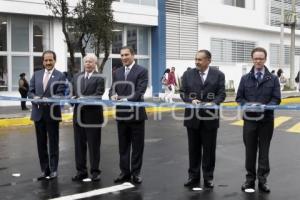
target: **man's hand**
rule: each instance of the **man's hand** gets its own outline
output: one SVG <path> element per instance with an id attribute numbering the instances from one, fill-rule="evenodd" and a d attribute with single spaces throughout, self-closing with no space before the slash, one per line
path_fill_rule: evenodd
<path id="1" fill-rule="evenodd" d="M 192 100 L 192 104 L 196 104 L 194 105 L 201 103 L 201 101 L 197 99 L 193 99 L 195 100 Z"/>
<path id="2" fill-rule="evenodd" d="M 112 95 L 111 98 L 111 100 L 115 100 L 114 101 L 118 100 L 118 95 Z"/>

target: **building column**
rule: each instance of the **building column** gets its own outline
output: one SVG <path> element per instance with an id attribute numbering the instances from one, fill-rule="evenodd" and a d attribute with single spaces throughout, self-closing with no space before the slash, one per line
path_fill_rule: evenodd
<path id="1" fill-rule="evenodd" d="M 151 31 L 152 37 L 151 41 L 152 51 L 151 55 L 152 71 L 152 78 L 153 96 L 158 96 L 159 92 L 161 92 L 162 89 L 160 80 L 163 73 L 166 68 L 166 18 L 165 5 L 165 1 L 158 1 L 158 12 L 159 10 L 158 19 L 158 25 L 157 27 L 153 27 Z"/>

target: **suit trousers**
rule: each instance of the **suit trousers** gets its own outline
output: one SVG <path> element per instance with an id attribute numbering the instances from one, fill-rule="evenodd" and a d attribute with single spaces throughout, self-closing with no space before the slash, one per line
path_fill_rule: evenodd
<path id="1" fill-rule="evenodd" d="M 129 122 L 125 121 L 119 121 L 117 122 L 118 132 L 119 146 L 120 162 L 120 169 L 123 174 L 128 175 L 139 175 L 141 170 L 143 158 L 144 145 L 145 131 L 145 122 L 144 120 L 142 121 Z"/>
<path id="2" fill-rule="evenodd" d="M 93 174 L 100 174 L 101 172 L 99 169 L 100 160 L 100 156 L 101 134 L 101 128 L 92 128 L 82 127 L 77 123 L 74 122 L 73 126 L 74 128 L 75 156 L 76 168 L 78 174 L 87 174 L 87 165 L 86 167 L 87 159 L 87 147 L 89 152 L 90 168 L 90 173 Z"/>
<path id="3" fill-rule="evenodd" d="M 198 129 L 191 128 L 187 128 L 188 136 L 189 163 L 189 167 L 188 171 L 189 175 L 189 178 L 194 179 L 200 179 L 201 172 L 200 168 L 202 163 L 203 176 L 204 180 L 213 180 L 213 175 L 215 166 L 216 146 L 217 132 L 217 128 L 212 128 L 208 129 L 201 125 L 201 124 L 206 122 L 201 122 Z"/>
<path id="4" fill-rule="evenodd" d="M 22 98 L 27 98 L 27 91 L 25 91 L 19 90 L 21 97 Z M 22 110 L 26 109 L 26 101 L 21 101 L 21 108 Z"/>
<path id="5" fill-rule="evenodd" d="M 246 152 L 246 159 L 245 164 L 247 172 L 246 176 L 246 180 L 251 182 L 255 181 L 256 177 L 256 170 L 257 148 L 258 150 L 258 165 L 257 176 L 260 183 L 266 183 L 270 170 L 269 161 L 269 150 L 274 128 L 274 120 L 262 121 L 252 121 L 244 120 L 243 134 L 243 138 L 245 146 Z"/>
<path id="6" fill-rule="evenodd" d="M 40 121 L 36 121 L 35 124 L 37 142 L 39 161 L 40 161 L 40 165 L 42 172 L 48 174 L 51 172 L 56 172 L 58 167 L 59 153 L 59 121 L 50 120 L 46 120 L 42 118 Z M 49 140 L 49 155 L 48 152 L 48 138 Z"/>

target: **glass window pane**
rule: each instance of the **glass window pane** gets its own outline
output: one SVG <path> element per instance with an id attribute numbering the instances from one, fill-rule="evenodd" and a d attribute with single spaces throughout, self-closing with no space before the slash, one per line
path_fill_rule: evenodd
<path id="1" fill-rule="evenodd" d="M 45 21 L 39 20 L 41 21 L 34 21 L 33 24 L 33 51 L 36 52 L 42 52 L 48 49 L 49 49 L 49 21 Z"/>
<path id="2" fill-rule="evenodd" d="M 236 0 L 236 6 L 238 7 L 245 8 L 245 0 Z"/>
<path id="3" fill-rule="evenodd" d="M 119 54 L 120 52 L 121 47 L 122 49 L 123 43 L 123 30 L 124 30 L 122 26 L 116 26 L 115 28 L 114 26 L 113 32 L 112 49 L 112 54 Z"/>
<path id="4" fill-rule="evenodd" d="M 105 79 L 105 87 L 108 88 L 111 86 L 112 80 L 111 82 L 112 78 L 112 72 L 111 72 L 112 70 L 111 65 L 112 67 L 111 59 L 108 59 L 105 64 L 103 71 L 103 75 Z"/>
<path id="5" fill-rule="evenodd" d="M 137 28 L 135 27 L 130 27 L 130 25 L 127 29 L 127 46 L 131 46 L 134 50 L 136 53 L 137 51 Z"/>
<path id="6" fill-rule="evenodd" d="M 0 51 L 6 51 L 7 49 L 7 21 L 6 17 L 0 16 Z"/>
<path id="7" fill-rule="evenodd" d="M 28 52 L 29 50 L 29 22 L 28 17 L 22 16 L 24 17 L 18 17 L 14 16 L 10 19 L 12 19 L 12 51 L 17 51 Z"/>
<path id="8" fill-rule="evenodd" d="M 26 73 L 27 77 L 31 77 L 29 75 L 29 57 L 25 56 L 13 56 L 12 59 L 12 90 L 14 91 L 18 90 L 19 84 L 18 86 L 19 75 L 22 73 Z"/>
<path id="9" fill-rule="evenodd" d="M 139 0 L 122 0 L 127 3 L 132 3 L 139 4 Z"/>
<path id="10" fill-rule="evenodd" d="M 44 68 L 43 66 L 42 57 L 40 56 L 35 56 L 34 59 L 34 71 L 36 71 L 40 70 Z"/>
<path id="11" fill-rule="evenodd" d="M 150 74 L 149 65 L 149 59 L 138 59 L 137 63 L 141 66 L 147 69 L 148 70 L 148 85 L 151 85 L 151 78 L 149 76 L 150 76 L 149 72 Z"/>
<path id="12" fill-rule="evenodd" d="M 234 5 L 234 0 L 224 0 L 224 4 L 227 5 L 235 6 Z"/>
<path id="13" fill-rule="evenodd" d="M 147 55 L 149 54 L 148 49 L 148 28 L 144 27 L 145 28 L 140 27 L 139 29 L 139 33 L 138 50 L 137 54 L 143 55 Z"/>
<path id="14" fill-rule="evenodd" d="M 75 57 L 75 69 L 74 67 L 72 76 L 77 73 L 82 71 L 81 68 L 82 64 L 81 62 L 81 58 L 79 57 Z M 70 59 L 69 57 L 67 62 L 68 68 L 68 72 L 70 72 L 70 69 L 69 71 L 71 63 L 70 60 Z"/>
<path id="15" fill-rule="evenodd" d="M 7 64 L 7 57 L 5 56 L 0 56 L 0 91 L 8 91 L 8 81 Z"/>
<path id="16" fill-rule="evenodd" d="M 143 5 L 156 6 L 156 0 L 141 0 L 141 4 Z"/>

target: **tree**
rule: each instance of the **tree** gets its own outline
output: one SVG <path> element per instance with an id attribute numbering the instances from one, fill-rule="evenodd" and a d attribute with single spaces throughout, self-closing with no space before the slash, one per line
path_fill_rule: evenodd
<path id="1" fill-rule="evenodd" d="M 70 36 L 67 30 L 67 26 L 68 24 L 72 24 L 74 20 L 75 19 L 71 17 L 72 15 L 72 10 L 70 10 L 67 0 L 45 0 L 45 3 L 47 7 L 51 10 L 54 16 L 55 17 L 61 20 L 62 26 L 62 31 L 65 37 L 68 50 L 70 54 L 70 60 L 71 64 L 70 67 L 68 66 L 69 69 L 68 69 L 71 74 L 73 74 L 75 66 L 75 59 L 74 55 L 75 51 L 73 45 L 72 47 L 72 42 L 70 38 Z"/>
<path id="2" fill-rule="evenodd" d="M 113 16 L 111 8 L 112 0 L 80 0 L 74 9 L 70 8 L 66 0 L 45 0 L 45 4 L 52 12 L 54 16 L 61 20 L 62 24 L 62 30 L 65 37 L 70 57 L 71 66 L 68 70 L 72 73 L 74 72 L 75 64 L 75 59 L 74 55 L 75 51 L 75 46 L 72 44 L 77 44 L 83 57 L 86 55 L 86 49 L 89 44 L 92 47 L 99 60 L 101 52 L 103 50 L 104 56 L 101 63 L 98 67 L 99 72 L 102 73 L 105 64 L 109 56 L 112 39 L 113 20 Z M 68 27 L 72 27 L 72 30 L 68 29 Z M 74 36 L 74 40 L 70 39 Z"/>

